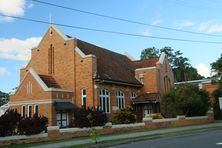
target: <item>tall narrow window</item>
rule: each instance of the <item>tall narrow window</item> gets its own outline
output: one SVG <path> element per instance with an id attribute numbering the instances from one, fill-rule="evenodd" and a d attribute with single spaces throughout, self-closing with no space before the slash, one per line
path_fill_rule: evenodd
<path id="1" fill-rule="evenodd" d="M 49 74 L 53 74 L 54 72 L 54 48 L 51 43 L 49 50 L 48 51 L 48 72 Z"/>
<path id="2" fill-rule="evenodd" d="M 86 96 L 87 98 L 86 93 L 86 89 L 84 87 L 81 91 L 82 95 L 82 106 L 86 107 Z"/>
<path id="3" fill-rule="evenodd" d="M 136 97 L 136 93 L 135 92 L 131 92 L 130 96 L 131 100 L 135 99 Z"/>
<path id="4" fill-rule="evenodd" d="M 32 94 L 32 85 L 30 81 L 29 81 L 27 85 L 26 84 L 27 94 Z"/>
<path id="5" fill-rule="evenodd" d="M 38 117 L 38 109 L 39 111 L 38 106 L 36 103 L 34 106 L 34 115 L 35 113 Z"/>
<path id="6" fill-rule="evenodd" d="M 116 96 L 116 100 L 118 108 L 121 109 L 125 107 L 124 93 L 121 91 L 117 91 Z"/>
<path id="7" fill-rule="evenodd" d="M 28 105 L 28 109 L 27 114 L 28 112 L 28 117 L 31 117 L 32 115 L 32 105 Z"/>
<path id="8" fill-rule="evenodd" d="M 24 117 L 25 117 L 25 105 L 22 105 L 21 108 L 21 116 Z"/>
<path id="9" fill-rule="evenodd" d="M 103 112 L 108 113 L 110 113 L 110 96 L 108 91 L 104 89 L 100 90 L 100 97 L 99 95 L 100 101 L 100 108 Z"/>

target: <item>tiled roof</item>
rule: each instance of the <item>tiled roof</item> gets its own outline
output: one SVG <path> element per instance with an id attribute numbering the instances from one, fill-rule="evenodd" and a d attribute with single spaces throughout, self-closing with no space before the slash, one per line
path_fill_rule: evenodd
<path id="1" fill-rule="evenodd" d="M 134 99 L 131 101 L 135 104 L 142 103 L 154 103 L 159 102 L 160 96 L 158 93 L 145 93 L 143 94 L 142 94 L 138 96 Z"/>
<path id="2" fill-rule="evenodd" d="M 111 51 L 97 46 L 77 39 L 77 47 L 86 55 L 87 55 L 91 54 L 96 56 L 97 58 L 97 73 L 96 78 L 99 79 L 114 81 L 116 81 L 133 84 L 142 85 L 135 77 L 135 68 L 132 61 L 128 58 L 125 56 Z"/>
<path id="3" fill-rule="evenodd" d="M 61 88 L 54 78 L 52 76 L 44 75 L 39 75 L 43 82 L 50 88 Z"/>
<path id="4" fill-rule="evenodd" d="M 157 65 L 155 64 L 159 61 L 159 57 L 155 57 L 157 58 L 146 59 L 137 61 L 133 61 L 135 68 L 140 68 L 149 67 L 153 67 Z"/>

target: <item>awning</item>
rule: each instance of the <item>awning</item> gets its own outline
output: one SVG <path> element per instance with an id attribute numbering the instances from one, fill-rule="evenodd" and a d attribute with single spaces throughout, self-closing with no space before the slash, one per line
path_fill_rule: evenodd
<path id="1" fill-rule="evenodd" d="M 160 97 L 159 93 L 146 93 L 142 94 L 138 96 L 134 99 L 132 100 L 132 104 L 141 104 L 152 103 L 156 103 L 160 102 Z"/>
<path id="2" fill-rule="evenodd" d="M 54 105 L 55 105 L 55 109 L 58 111 L 63 111 L 75 109 L 73 108 L 75 107 L 73 103 L 69 102 L 55 102 Z"/>

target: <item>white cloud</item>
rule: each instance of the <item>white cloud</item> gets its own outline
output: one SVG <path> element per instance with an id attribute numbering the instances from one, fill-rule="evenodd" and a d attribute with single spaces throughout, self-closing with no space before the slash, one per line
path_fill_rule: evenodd
<path id="1" fill-rule="evenodd" d="M 11 59 L 24 61 L 28 61 L 30 59 L 31 53 L 31 48 L 37 46 L 39 43 L 41 39 L 41 37 L 33 37 L 23 40 L 18 39 L 14 38 L 8 39 L 0 39 L 0 58 Z"/>
<path id="2" fill-rule="evenodd" d="M 188 27 L 192 27 L 197 23 L 190 21 L 186 20 L 182 20 L 184 21 L 176 22 L 174 23 L 178 29 L 183 29 Z"/>
<path id="3" fill-rule="evenodd" d="M 209 77 L 210 75 L 210 70 L 206 65 L 202 64 L 199 64 L 194 67 L 197 69 L 198 73 L 199 74 L 205 77 Z"/>
<path id="4" fill-rule="evenodd" d="M 212 26 L 208 29 L 208 31 L 209 33 L 222 32 L 222 24 L 216 24 Z"/>
<path id="5" fill-rule="evenodd" d="M 156 19 L 158 20 L 154 20 L 151 24 L 152 25 L 158 25 L 162 23 L 164 21 L 160 19 Z"/>
<path id="6" fill-rule="evenodd" d="M 12 16 L 23 16 L 25 12 L 25 8 L 32 8 L 33 6 L 33 4 L 31 3 L 26 3 L 26 1 L 24 0 L 0 0 L 0 14 Z M 10 17 L 0 17 L 0 21 L 4 21 L 9 22 L 13 21 L 14 19 Z"/>
<path id="7" fill-rule="evenodd" d="M 4 67 L 0 67 L 0 76 L 6 76 L 10 75 L 10 72 Z"/>
<path id="8" fill-rule="evenodd" d="M 148 26 L 146 29 L 145 27 L 145 29 L 140 31 L 142 35 L 147 36 L 152 36 L 152 34 Z"/>
<path id="9" fill-rule="evenodd" d="M 176 22 L 174 23 L 177 28 L 180 29 L 190 28 L 196 31 L 203 32 L 211 33 L 215 33 L 222 32 L 222 23 L 219 23 L 217 20 L 213 19 L 211 20 L 210 20 L 203 22 L 193 22 L 188 20 L 184 21 Z"/>

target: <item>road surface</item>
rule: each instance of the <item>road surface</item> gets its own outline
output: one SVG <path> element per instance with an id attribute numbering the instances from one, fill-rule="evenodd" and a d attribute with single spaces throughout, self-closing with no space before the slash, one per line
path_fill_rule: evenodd
<path id="1" fill-rule="evenodd" d="M 196 133 L 188 134 L 187 135 L 175 136 L 166 137 L 162 138 L 145 140 L 137 142 L 134 142 L 126 144 L 114 146 L 111 147 L 114 148 L 222 148 L 222 129 L 214 130 L 216 129 L 208 131 Z"/>

